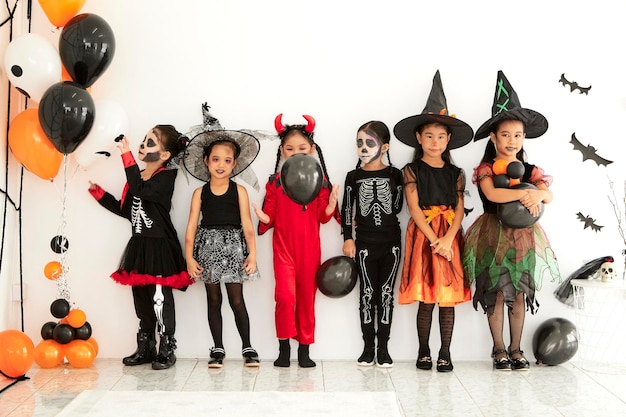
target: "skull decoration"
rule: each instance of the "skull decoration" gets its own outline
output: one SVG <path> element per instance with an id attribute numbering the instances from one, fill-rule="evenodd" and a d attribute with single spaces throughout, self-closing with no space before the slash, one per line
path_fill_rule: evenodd
<path id="1" fill-rule="evenodd" d="M 608 282 L 612 281 L 615 277 L 616 275 L 616 271 L 614 267 L 612 262 L 606 262 L 602 264 L 600 269 L 601 279 L 602 282 Z"/>

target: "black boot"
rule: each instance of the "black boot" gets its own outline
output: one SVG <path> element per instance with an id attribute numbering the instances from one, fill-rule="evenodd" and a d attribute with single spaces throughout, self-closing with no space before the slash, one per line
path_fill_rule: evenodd
<path id="1" fill-rule="evenodd" d="M 134 366 L 152 362 L 157 357 L 156 344 L 154 333 L 142 331 L 137 332 L 137 350 L 130 356 L 123 358 L 123 364 L 129 366 Z"/>
<path id="2" fill-rule="evenodd" d="M 290 339 L 279 339 L 279 357 L 274 362 L 274 366 L 279 367 L 290 367 L 290 357 L 291 353 L 290 346 Z"/>
<path id="3" fill-rule="evenodd" d="M 316 366 L 316 363 L 312 360 L 310 359 L 309 354 L 309 345 L 300 344 L 298 348 L 298 363 L 300 367 L 305 368 L 311 368 Z"/>
<path id="4" fill-rule="evenodd" d="M 160 341 L 159 352 L 156 358 L 152 363 L 152 368 L 155 370 L 162 370 L 167 369 L 174 365 L 176 361 L 175 351 L 176 347 L 176 342 L 175 338 L 171 335 L 162 335 Z"/>

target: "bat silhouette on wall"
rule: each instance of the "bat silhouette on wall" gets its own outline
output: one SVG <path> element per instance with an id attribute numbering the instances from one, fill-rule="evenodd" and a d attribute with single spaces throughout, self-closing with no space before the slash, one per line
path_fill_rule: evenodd
<path id="1" fill-rule="evenodd" d="M 602 230 L 601 229 L 605 226 L 601 226 L 596 224 L 594 219 L 588 216 L 583 215 L 581 212 L 577 212 L 577 217 L 580 221 L 584 223 L 584 229 L 590 227 L 593 231 L 597 232 Z"/>
<path id="2" fill-rule="evenodd" d="M 599 156 L 596 152 L 596 148 L 590 145 L 584 146 L 576 137 L 574 132 L 571 137 L 570 143 L 574 146 L 574 150 L 579 150 L 582 154 L 583 161 L 590 159 L 594 161 L 598 166 L 601 165 L 607 166 L 609 164 L 613 163 L 613 161 L 608 160 Z"/>
<path id="3" fill-rule="evenodd" d="M 465 216 L 466 216 L 474 210 L 474 208 L 464 208 L 464 212 Z"/>
<path id="4" fill-rule="evenodd" d="M 563 86 L 569 86 L 570 90 L 572 93 L 575 89 L 579 90 L 579 94 L 583 94 L 588 95 L 590 88 L 591 90 L 591 85 L 588 87 L 582 87 L 576 82 L 575 81 L 571 82 L 566 79 L 563 72 L 559 81 L 559 82 L 563 84 Z"/>

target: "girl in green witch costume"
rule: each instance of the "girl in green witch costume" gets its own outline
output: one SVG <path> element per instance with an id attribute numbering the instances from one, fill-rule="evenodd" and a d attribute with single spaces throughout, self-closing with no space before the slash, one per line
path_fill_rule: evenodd
<path id="1" fill-rule="evenodd" d="M 557 262 L 546 235 L 537 222 L 527 227 L 515 228 L 504 226 L 497 216 L 498 203 L 518 201 L 535 217 L 539 216 L 542 203 L 550 203 L 553 197 L 548 188 L 553 179 L 540 168 L 524 161 L 523 138 L 538 138 L 547 131 L 548 123 L 544 116 L 535 111 L 521 107 L 518 97 L 503 73 L 499 70 L 491 118 L 477 130 L 474 140 L 489 137 L 481 163 L 474 170 L 472 181 L 477 185 L 484 212 L 467 230 L 463 261 L 464 268 L 471 282 L 475 282 L 474 308 L 480 303 L 487 316 L 493 340 L 492 353 L 494 368 L 500 370 L 529 370 L 529 363 L 520 348 L 526 308 L 534 313 L 539 305 L 535 297 L 535 290 L 541 288 L 543 274 L 547 269 L 555 280 L 561 280 Z M 525 170 L 520 181 L 534 185 L 536 189 L 499 188 L 494 185 L 494 164 L 495 160 L 504 160 L 508 163 L 517 161 L 522 162 Z M 507 305 L 511 340 L 507 351 L 503 338 L 504 304 Z"/>

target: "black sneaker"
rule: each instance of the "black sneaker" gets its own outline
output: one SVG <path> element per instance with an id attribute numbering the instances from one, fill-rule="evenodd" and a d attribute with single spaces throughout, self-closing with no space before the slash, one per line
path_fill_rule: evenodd
<path id="1" fill-rule="evenodd" d="M 376 358 L 377 362 L 376 366 L 382 368 L 389 368 L 393 367 L 393 361 L 388 352 L 386 349 L 380 349 L 380 347 L 377 351 Z"/>
<path id="2" fill-rule="evenodd" d="M 424 356 L 417 359 L 416 365 L 417 369 L 426 370 L 431 370 L 432 368 L 432 360 L 430 356 Z"/>
<path id="3" fill-rule="evenodd" d="M 373 366 L 375 362 L 375 349 L 372 347 L 366 347 L 361 355 L 357 360 L 357 364 L 360 366 Z"/>
<path id="4" fill-rule="evenodd" d="M 257 352 L 251 347 L 247 347 L 242 350 L 242 355 L 244 358 L 244 366 L 249 367 L 259 367 L 260 365 L 260 360 L 259 360 Z"/>
<path id="5" fill-rule="evenodd" d="M 222 368 L 223 366 L 223 360 L 225 356 L 225 350 L 222 348 L 216 348 L 214 347 L 210 349 L 210 352 L 208 366 L 210 368 Z"/>

